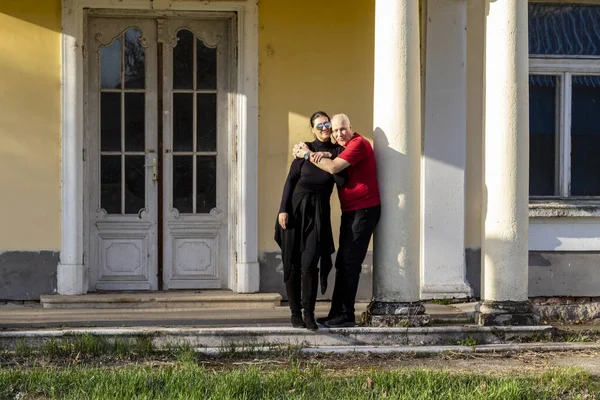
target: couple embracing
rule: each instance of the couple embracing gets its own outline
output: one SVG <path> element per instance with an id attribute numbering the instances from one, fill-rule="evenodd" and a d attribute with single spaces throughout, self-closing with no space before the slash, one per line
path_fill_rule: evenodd
<path id="1" fill-rule="evenodd" d="M 294 158 L 285 184 L 275 230 L 275 239 L 281 248 L 284 271 L 284 280 L 290 308 L 292 326 L 312 330 L 318 330 L 318 323 L 330 328 L 355 326 L 355 302 L 362 266 L 373 231 L 380 217 L 381 208 L 376 173 L 376 164 L 373 149 L 369 142 L 353 130 L 349 118 L 344 114 L 338 114 L 330 118 L 325 112 L 319 111 L 310 116 L 310 126 L 316 140 L 295 145 L 293 151 Z M 321 292 L 325 293 L 328 275 L 332 267 L 331 255 L 335 252 L 330 217 L 330 197 L 336 184 L 342 211 L 338 251 L 335 263 L 336 273 L 330 311 L 327 316 L 315 319 L 314 313 L 319 279 L 319 259 L 321 270 Z"/>

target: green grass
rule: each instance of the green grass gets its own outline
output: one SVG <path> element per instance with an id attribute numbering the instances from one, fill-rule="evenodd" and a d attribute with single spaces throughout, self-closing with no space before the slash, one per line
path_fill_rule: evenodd
<path id="1" fill-rule="evenodd" d="M 450 298 L 444 298 L 442 299 L 433 299 L 430 301 L 434 304 L 441 305 L 448 305 L 452 304 L 452 299 Z"/>
<path id="2" fill-rule="evenodd" d="M 474 338 L 470 336 L 469 336 L 464 339 L 458 341 L 457 344 L 457 345 L 462 346 L 474 346 L 478 345 L 478 341 Z"/>
<path id="3" fill-rule="evenodd" d="M 303 369 L 293 365 L 275 370 L 256 367 L 248 367 L 231 370 L 207 370 L 195 364 L 185 363 L 162 367 L 140 366 L 131 366 L 116 368 L 90 368 L 80 367 L 66 368 L 0 369 L 0 399 L 28 398 L 45 399 L 273 399 L 444 399 L 544 399 L 580 398 L 594 399 L 600 388 L 599 382 L 580 370 L 566 369 L 554 369 L 538 375 L 502 376 L 443 372 L 427 370 L 402 370 L 336 374 L 324 371 L 321 367 L 313 365 Z"/>

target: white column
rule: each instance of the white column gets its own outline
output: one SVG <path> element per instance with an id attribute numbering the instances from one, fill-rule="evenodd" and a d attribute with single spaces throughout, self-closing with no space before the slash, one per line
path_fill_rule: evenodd
<path id="1" fill-rule="evenodd" d="M 260 272 L 258 260 L 258 194 L 257 190 L 258 184 L 258 43 L 258 7 L 256 2 L 246 2 L 243 12 L 240 12 L 240 26 L 239 33 L 243 40 L 239 49 L 239 72 L 238 81 L 241 87 L 241 92 L 238 96 L 238 109 L 241 113 L 238 117 L 238 130 L 244 134 L 239 135 L 237 142 L 237 152 L 238 156 L 237 169 L 238 178 L 236 183 L 238 196 L 237 212 L 236 278 L 235 285 L 236 291 L 240 293 L 259 292 Z"/>
<path id="2" fill-rule="evenodd" d="M 414 0 L 376 0 L 374 90 L 374 146 L 377 163 L 377 171 L 382 207 L 382 214 L 375 233 L 374 248 L 373 287 L 374 303 L 371 310 L 373 316 L 393 316 L 421 314 L 423 309 L 419 302 L 420 290 L 420 237 L 419 233 L 420 210 L 421 108 L 419 10 L 419 2 Z"/>
<path id="3" fill-rule="evenodd" d="M 466 79 L 467 35 L 467 0 L 429 0 L 427 4 L 426 65 L 426 81 L 424 122 L 422 188 L 422 267 L 421 298 L 463 298 L 471 295 L 470 287 L 466 282 L 465 243 L 465 197 L 467 84 Z"/>
<path id="4" fill-rule="evenodd" d="M 485 190 L 483 256 L 483 284 L 480 323 L 492 325 L 524 322 L 515 320 L 515 315 L 532 313 L 528 304 L 528 171 L 529 167 L 528 106 L 528 9 L 526 0 L 503 0 L 489 2 L 486 33 L 486 81 L 485 150 Z M 525 322 L 532 323 L 528 317 Z"/>
<path id="5" fill-rule="evenodd" d="M 62 172 L 61 187 L 62 203 L 61 216 L 61 242 L 60 263 L 57 268 L 57 288 L 59 294 L 75 295 L 87 293 L 88 288 L 88 276 L 87 269 L 83 264 L 83 145 L 83 101 L 82 85 L 83 73 L 83 59 L 81 51 L 83 36 L 83 14 L 80 7 L 74 5 L 72 0 L 63 0 L 62 17 L 63 24 L 62 45 L 62 94 L 63 98 L 62 121 L 62 153 L 61 168 Z"/>

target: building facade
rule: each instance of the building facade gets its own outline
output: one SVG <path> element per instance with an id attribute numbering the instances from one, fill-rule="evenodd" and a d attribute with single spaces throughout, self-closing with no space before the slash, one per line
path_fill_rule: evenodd
<path id="1" fill-rule="evenodd" d="M 600 181 L 596 118 L 600 81 L 600 1 L 442 0 L 303 1 L 83 0 L 21 1 L 0 4 L 0 138 L 3 166 L 0 170 L 0 299 L 38 299 L 41 293 L 80 294 L 95 291 L 201 289 L 284 293 L 282 266 L 272 232 L 294 143 L 312 140 L 307 118 L 316 110 L 348 113 L 355 129 L 374 143 L 384 212 L 363 270 L 359 297 L 386 305 L 413 305 L 428 298 L 482 298 L 484 315 L 514 302 L 513 313 L 528 314 L 527 298 L 541 296 L 600 297 Z M 336 194 L 332 195 L 332 210 L 340 210 Z M 340 212 L 333 212 L 333 226 L 337 228 Z"/>

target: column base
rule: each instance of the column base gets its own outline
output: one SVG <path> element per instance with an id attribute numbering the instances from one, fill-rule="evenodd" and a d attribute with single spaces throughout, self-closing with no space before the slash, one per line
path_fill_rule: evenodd
<path id="1" fill-rule="evenodd" d="M 80 264 L 58 264 L 57 269 L 57 292 L 62 295 L 81 295 L 87 293 L 89 282 L 89 275 L 87 266 Z"/>
<path id="2" fill-rule="evenodd" d="M 259 292 L 260 284 L 260 270 L 258 262 L 254 262 L 250 263 L 237 263 L 236 267 L 237 273 L 237 280 L 236 293 L 254 293 Z"/>
<path id="3" fill-rule="evenodd" d="M 363 323 L 370 326 L 377 327 L 416 327 L 428 325 L 430 321 L 430 316 L 424 314 L 425 308 L 420 301 L 414 302 L 384 302 L 374 301 L 368 306 L 367 310 L 363 315 L 361 319 Z"/>
<path id="4" fill-rule="evenodd" d="M 421 299 L 443 299 L 447 298 L 450 299 L 454 298 L 461 299 L 472 297 L 473 293 L 471 287 L 467 284 L 463 282 L 457 283 L 437 283 L 423 284 L 421 288 Z"/>
<path id="5" fill-rule="evenodd" d="M 483 301 L 478 304 L 476 308 L 476 320 L 480 326 L 527 326 L 538 325 L 540 320 L 539 316 L 534 311 L 531 301 Z"/>

